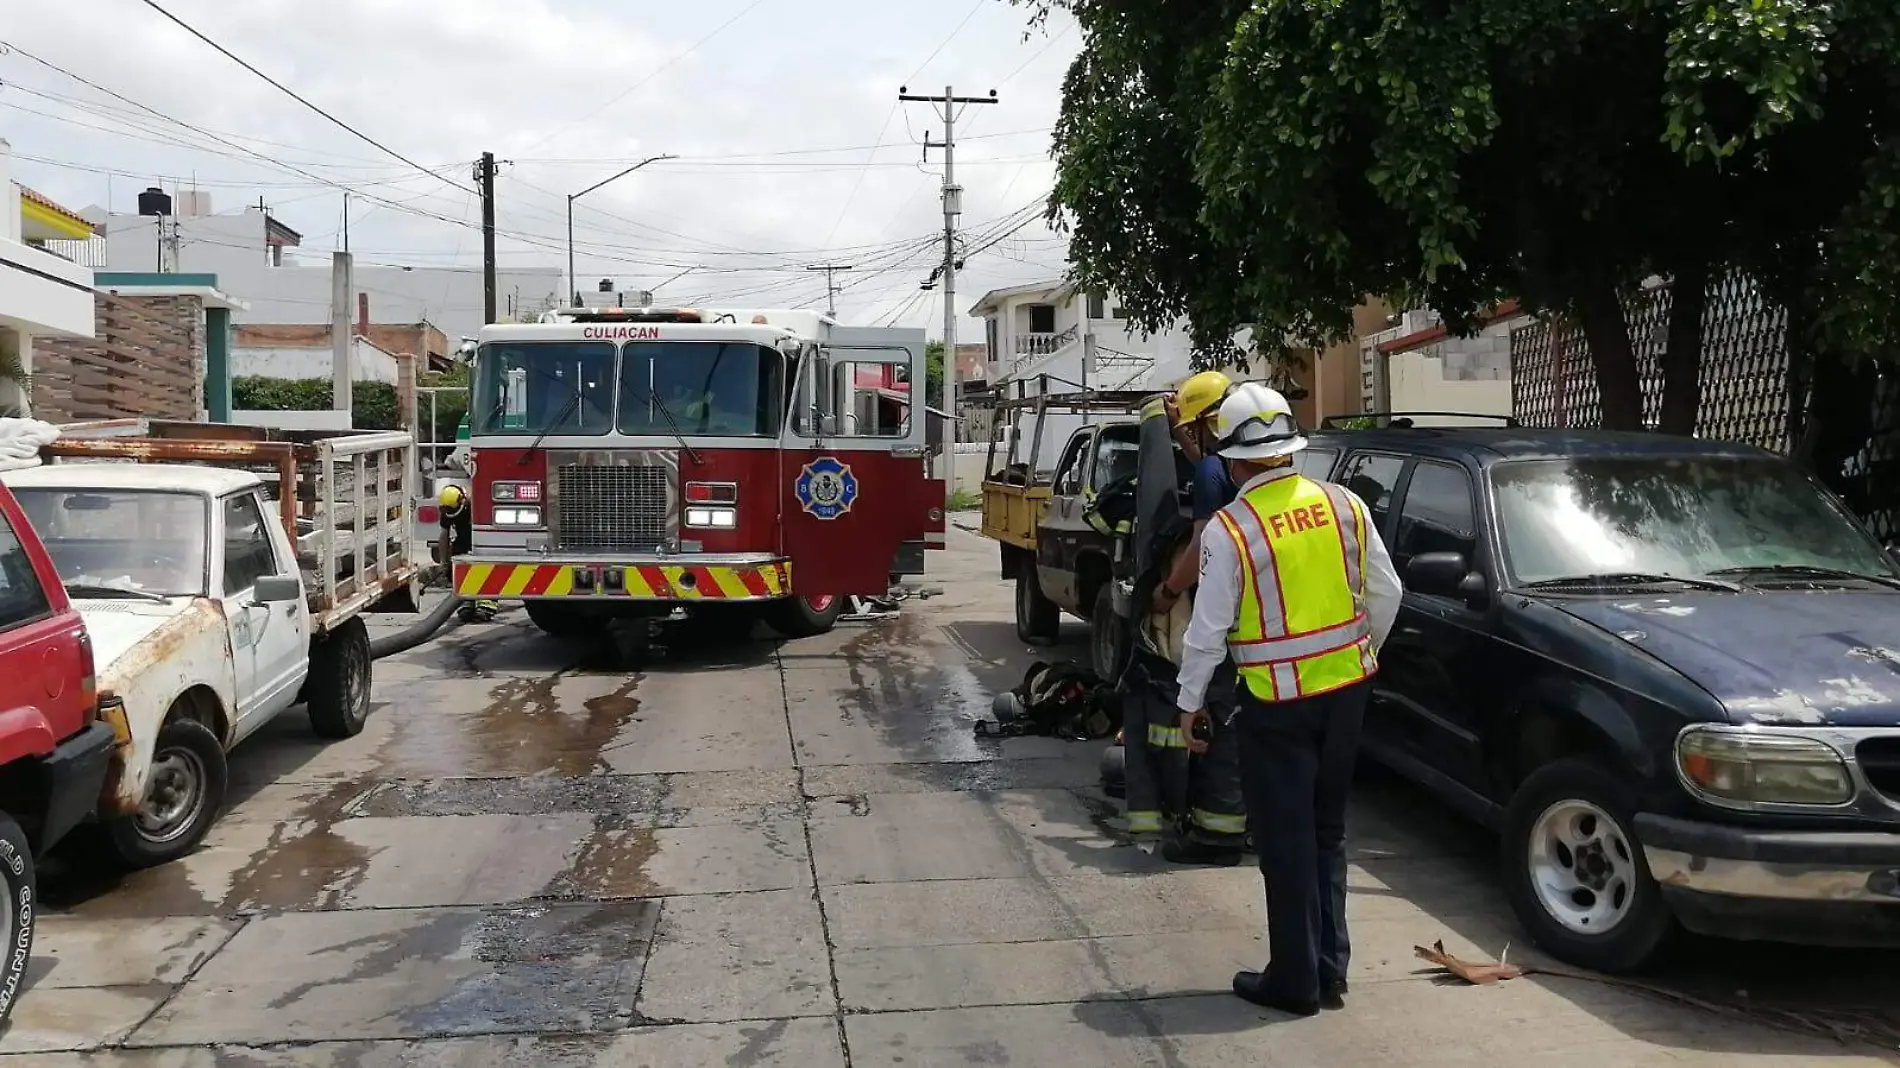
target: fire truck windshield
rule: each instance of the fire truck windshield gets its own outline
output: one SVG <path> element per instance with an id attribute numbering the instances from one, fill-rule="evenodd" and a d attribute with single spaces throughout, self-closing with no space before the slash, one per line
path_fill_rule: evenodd
<path id="1" fill-rule="evenodd" d="M 536 341 L 532 342 L 494 342 L 480 346 L 473 381 L 475 392 L 470 432 L 477 435 L 604 435 L 612 429 L 615 345 L 607 342 Z"/>
<path id="2" fill-rule="evenodd" d="M 628 342 L 622 349 L 617 430 L 626 435 L 670 435 L 675 431 L 668 414 L 684 435 L 777 437 L 784 407 L 785 359 L 777 350 L 749 342 L 693 341 Z"/>

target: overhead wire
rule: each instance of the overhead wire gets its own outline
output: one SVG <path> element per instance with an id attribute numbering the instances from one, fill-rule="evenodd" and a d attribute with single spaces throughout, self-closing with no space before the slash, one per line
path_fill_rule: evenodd
<path id="1" fill-rule="evenodd" d="M 155 0 L 140 0 L 147 6 L 256 76 L 345 131 L 394 158 L 424 173 L 467 192 L 474 190 L 414 161 L 339 118 L 268 75 L 165 8 Z"/>

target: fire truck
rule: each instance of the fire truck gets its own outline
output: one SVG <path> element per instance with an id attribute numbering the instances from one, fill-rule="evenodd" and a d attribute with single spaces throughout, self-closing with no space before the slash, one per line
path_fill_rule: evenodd
<path id="1" fill-rule="evenodd" d="M 472 540 L 452 566 L 455 591 L 462 597 L 524 602 L 528 617 L 543 631 L 562 636 L 597 632 L 605 620 L 704 612 L 759 617 L 790 638 L 830 630 L 851 596 L 884 596 L 899 577 L 922 574 L 926 550 L 944 545 L 944 484 L 926 471 L 925 338 L 922 330 L 850 327 L 813 311 L 658 308 L 561 308 L 533 323 L 484 326 L 472 354 L 470 420 Z"/>

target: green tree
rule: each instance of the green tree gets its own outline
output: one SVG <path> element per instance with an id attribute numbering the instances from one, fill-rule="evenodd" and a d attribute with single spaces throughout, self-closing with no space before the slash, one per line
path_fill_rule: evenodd
<path id="1" fill-rule="evenodd" d="M 1482 310 L 1507 295 L 1578 322 L 1594 354 L 1606 426 L 1640 425 L 1641 389 L 1621 301 L 1649 274 L 1676 280 L 1664 398 L 1665 430 L 1693 426 L 1704 282 L 1731 267 L 1746 271 L 1794 313 L 1802 347 L 1817 359 L 1851 362 L 1878 353 L 1900 324 L 1900 112 L 1900 6 L 1889 0 L 1213 0 L 1188 5 L 1149 0 L 1016 0 L 1040 19 L 1059 6 L 1079 20 L 1085 46 L 1067 74 L 1053 148 L 1059 170 L 1050 215 L 1072 230 L 1070 257 L 1082 286 L 1114 288 L 1144 329 L 1189 315 L 1200 363 L 1227 362 L 1234 328 L 1249 323 L 1311 346 L 1347 335 L 1352 308 L 1367 294 L 1436 310 L 1454 331 L 1472 330 Z"/>
<path id="2" fill-rule="evenodd" d="M 237 376 L 232 381 L 233 408 L 243 410 L 274 411 L 318 411 L 331 409 L 333 401 L 332 382 L 328 379 L 289 379 L 260 376 Z M 387 383 L 372 381 L 357 381 L 352 386 L 352 426 L 360 430 L 392 430 L 403 428 L 395 387 Z"/>
<path id="3" fill-rule="evenodd" d="M 927 371 L 926 404 L 944 411 L 943 397 L 945 368 L 945 345 L 940 339 L 926 342 L 926 359 Z"/>

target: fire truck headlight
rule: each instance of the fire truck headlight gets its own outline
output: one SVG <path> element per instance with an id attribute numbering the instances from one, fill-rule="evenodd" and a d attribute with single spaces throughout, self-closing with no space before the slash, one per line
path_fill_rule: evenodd
<path id="1" fill-rule="evenodd" d="M 717 507 L 688 507 L 684 513 L 683 524 L 688 527 L 720 529 L 736 529 L 736 509 Z"/>
<path id="2" fill-rule="evenodd" d="M 538 507 L 497 507 L 493 512 L 495 526 L 533 527 L 542 524 L 541 511 Z"/>

